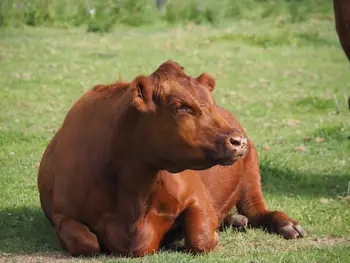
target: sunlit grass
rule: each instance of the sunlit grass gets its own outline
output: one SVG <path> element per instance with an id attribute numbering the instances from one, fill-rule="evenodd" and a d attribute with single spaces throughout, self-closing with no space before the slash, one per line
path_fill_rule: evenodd
<path id="1" fill-rule="evenodd" d="M 243 21 L 219 27 L 193 26 L 164 28 L 158 27 L 143 27 L 138 29 L 120 28 L 107 35 L 88 34 L 82 29 L 57 29 L 39 28 L 1 29 L 0 36 L 0 253 L 37 253 L 62 251 L 53 231 L 40 209 L 36 183 L 38 163 L 47 144 L 61 123 L 69 107 L 85 90 L 98 83 L 110 83 L 119 78 L 129 80 L 141 73 L 150 73 L 162 62 L 170 58 L 180 62 L 191 75 L 198 75 L 204 71 L 210 71 L 217 78 L 217 88 L 214 95 L 219 104 L 231 110 L 239 119 L 255 143 L 260 155 L 263 185 L 266 201 L 272 209 L 281 209 L 300 221 L 309 234 L 306 239 L 287 241 L 259 230 L 249 229 L 247 233 L 226 232 L 220 234 L 221 242 L 215 252 L 197 257 L 177 252 L 166 251 L 142 258 L 143 262 L 250 262 L 345 262 L 349 258 L 350 216 L 349 201 L 345 200 L 350 179 L 350 114 L 347 104 L 350 88 L 349 65 L 337 41 L 332 21 L 313 20 L 299 24 L 281 26 L 274 21 L 264 20 L 257 23 Z M 91 261 L 114 262 L 118 259 L 100 257 Z M 49 262 L 54 258 L 43 258 Z M 17 258 L 20 263 L 25 259 Z"/>

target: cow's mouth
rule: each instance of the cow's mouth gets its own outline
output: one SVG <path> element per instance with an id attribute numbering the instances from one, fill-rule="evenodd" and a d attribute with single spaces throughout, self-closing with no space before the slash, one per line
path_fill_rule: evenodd
<path id="1" fill-rule="evenodd" d="M 229 156 L 231 157 L 224 157 L 216 158 L 212 158 L 211 161 L 213 164 L 214 165 L 221 165 L 226 166 L 231 165 L 241 158 L 241 156 L 233 156 L 235 157 Z"/>
<path id="2" fill-rule="evenodd" d="M 245 151 L 239 152 L 235 151 L 231 152 L 227 152 L 224 154 L 220 154 L 219 152 L 215 151 L 206 151 L 206 154 L 208 159 L 212 166 L 218 165 L 227 166 L 234 164 L 235 162 L 244 156 L 246 152 Z"/>
<path id="3" fill-rule="evenodd" d="M 232 156 L 225 158 L 215 158 L 213 155 L 209 154 L 210 155 L 206 155 L 203 159 L 195 159 L 189 160 L 191 159 L 185 160 L 187 159 L 178 160 L 168 159 L 162 158 L 162 165 L 161 170 L 166 170 L 172 173 L 177 173 L 187 169 L 196 170 L 203 170 L 208 169 L 216 165 L 229 165 L 233 164 L 236 160 L 240 158 L 241 157 L 232 157 Z"/>
<path id="4" fill-rule="evenodd" d="M 160 169 L 162 170 L 166 170 L 173 173 L 177 173 L 187 169 L 196 170 L 204 170 L 217 165 L 228 166 L 233 164 L 245 155 L 246 151 L 237 151 L 235 150 L 231 151 L 227 150 L 223 151 L 220 151 L 211 147 L 202 148 L 203 154 L 201 158 L 195 157 L 197 158 L 168 158 L 164 156 L 160 157 L 161 162 Z"/>
<path id="5" fill-rule="evenodd" d="M 202 170 L 210 168 L 213 165 L 203 160 L 199 160 L 193 159 L 194 160 L 181 159 L 173 160 L 175 159 L 166 158 L 162 157 L 161 166 L 161 170 L 166 170 L 169 172 L 174 173 L 178 173 L 185 170 L 189 169 L 194 170 Z"/>

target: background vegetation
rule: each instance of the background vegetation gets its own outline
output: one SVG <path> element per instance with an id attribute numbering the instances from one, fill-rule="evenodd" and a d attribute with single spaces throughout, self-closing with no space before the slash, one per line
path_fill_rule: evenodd
<path id="1" fill-rule="evenodd" d="M 145 0 L 33 0 L 26 1 L 22 0 L 4 0 L 0 2 L 0 26 L 5 26 L 9 25 L 14 26 L 26 25 L 35 26 L 41 25 L 60 26 L 86 26 L 89 31 L 105 32 L 110 30 L 117 24 L 123 24 L 133 26 L 138 26 L 148 24 L 166 23 L 168 24 L 193 22 L 199 24 L 207 23 L 216 24 L 228 19 L 232 20 L 247 19 L 253 20 L 270 17 L 279 17 L 282 21 L 295 23 L 296 22 L 304 21 L 312 16 L 328 17 L 332 1 L 320 0 L 246 0 L 242 1 L 222 0 L 218 1 L 212 0 L 169 0 L 165 1 Z M 166 2 L 160 6 L 156 4 L 158 2 Z"/>
<path id="2" fill-rule="evenodd" d="M 66 113 L 72 104 L 85 90 L 98 83 L 109 83 L 118 78 L 129 80 L 141 73 L 150 73 L 161 63 L 171 57 L 183 65 L 188 73 L 195 75 L 207 70 L 217 78 L 217 87 L 213 95 L 219 104 L 229 109 L 238 117 L 257 147 L 261 164 L 263 188 L 269 208 L 282 210 L 301 221 L 309 236 L 299 240 L 287 241 L 257 229 L 249 229 L 247 233 L 239 233 L 229 230 L 220 234 L 220 244 L 214 252 L 205 255 L 195 256 L 177 251 L 165 251 L 139 259 L 122 259 L 103 256 L 88 260 L 92 262 L 304 262 L 347 262 L 350 257 L 350 208 L 349 204 L 350 184 L 350 113 L 346 102 L 350 92 L 349 64 L 340 47 L 334 27 L 332 1 L 321 0 L 297 1 L 247 0 L 243 1 L 209 0 L 197 1 L 169 0 L 167 5 L 158 11 L 154 1 L 86 1 L 79 0 L 43 1 L 0 1 L 0 142 L 0 262 L 78 262 L 87 260 L 69 258 L 61 248 L 54 231 L 40 209 L 36 182 L 38 166 L 44 149 L 61 124 Z M 90 33 L 86 30 L 97 32 L 111 32 L 103 34 Z"/>

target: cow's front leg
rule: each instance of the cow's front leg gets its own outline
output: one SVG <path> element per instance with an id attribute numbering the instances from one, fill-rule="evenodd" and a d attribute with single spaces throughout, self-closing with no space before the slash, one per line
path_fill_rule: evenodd
<path id="1" fill-rule="evenodd" d="M 306 234 L 302 227 L 300 225 L 298 221 L 293 219 L 283 212 L 279 211 L 269 211 L 264 201 L 261 189 L 260 177 L 260 173 L 257 156 L 254 154 L 248 157 L 245 163 L 245 172 L 239 186 L 240 196 L 236 205 L 239 213 L 247 217 L 250 225 L 258 227 L 262 227 L 270 231 L 281 235 L 286 239 L 292 239 L 305 236 Z"/>
<path id="2" fill-rule="evenodd" d="M 213 250 L 216 246 L 219 240 L 219 237 L 216 231 L 217 223 L 217 218 L 215 212 L 212 208 L 208 209 L 209 204 L 207 204 L 207 207 L 202 207 L 196 204 L 195 204 L 188 207 L 184 212 L 184 224 L 185 244 L 186 250 L 195 253 L 201 253 Z"/>
<path id="3" fill-rule="evenodd" d="M 71 255 L 76 256 L 92 256 L 100 253 L 100 246 L 97 239 L 96 235 L 90 231 L 88 227 L 82 223 L 74 219 L 67 217 L 62 214 L 53 214 L 53 222 L 58 236 L 63 246 L 68 250 Z"/>
<path id="4" fill-rule="evenodd" d="M 107 220 L 103 223 L 104 227 L 103 244 L 106 251 L 115 255 L 124 256 L 139 257 L 156 252 L 159 248 L 161 239 L 163 238 L 164 234 L 171 226 L 173 222 L 164 222 L 157 217 L 155 221 L 153 216 L 149 216 L 144 219 L 141 219 L 134 223 L 130 224 L 121 224 L 116 220 L 111 219 Z"/>

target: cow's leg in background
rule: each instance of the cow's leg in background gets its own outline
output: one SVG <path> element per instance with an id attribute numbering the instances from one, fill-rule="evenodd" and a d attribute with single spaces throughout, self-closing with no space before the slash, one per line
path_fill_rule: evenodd
<path id="1" fill-rule="evenodd" d="M 350 62 L 350 1 L 348 0 L 334 0 L 334 6 L 335 20 L 337 33 L 341 44 L 343 49 L 349 60 Z M 350 96 L 348 99 L 348 105 L 350 111 Z"/>
<path id="2" fill-rule="evenodd" d="M 334 0 L 334 8 L 335 18 L 336 28 L 340 42 L 345 53 L 350 61 L 350 1 L 348 0 Z"/>
<path id="3" fill-rule="evenodd" d="M 81 256 L 79 255 L 87 256 L 91 256 L 100 253 L 100 247 L 96 235 L 91 232 L 88 227 L 81 223 L 73 219 L 63 216 L 65 215 L 56 214 L 53 218 L 54 223 L 56 231 L 61 242 L 64 247 L 74 256 Z"/>

